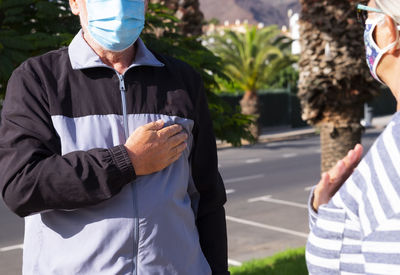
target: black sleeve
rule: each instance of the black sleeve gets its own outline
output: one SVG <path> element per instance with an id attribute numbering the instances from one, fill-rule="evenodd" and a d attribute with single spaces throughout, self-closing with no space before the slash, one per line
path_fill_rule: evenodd
<path id="1" fill-rule="evenodd" d="M 6 97 L 2 112 L 0 132 L 0 186 L 4 201 L 11 210 L 20 216 L 24 216 L 50 209 L 74 209 L 96 204 L 109 198 L 118 193 L 124 185 L 135 179 L 134 170 L 124 146 L 122 145 L 111 148 L 94 149 L 89 151 L 77 151 L 61 156 L 61 147 L 60 140 L 52 124 L 49 110 L 47 94 L 43 88 L 38 77 L 32 72 L 18 68 L 13 74 L 8 83 Z"/>
<path id="2" fill-rule="evenodd" d="M 213 130 L 205 93 L 201 79 L 197 82 L 201 88 L 198 94 L 195 104 L 196 108 L 195 121 L 193 132 L 194 138 L 194 147 L 192 153 L 192 174 L 195 185 L 200 194 L 200 199 L 197 217 L 197 224 L 202 250 L 212 270 L 212 274 L 224 275 L 229 274 L 227 260 L 227 236 L 225 215 L 225 211 L 223 206 L 226 201 L 226 194 L 224 185 L 218 170 L 216 142 Z"/>

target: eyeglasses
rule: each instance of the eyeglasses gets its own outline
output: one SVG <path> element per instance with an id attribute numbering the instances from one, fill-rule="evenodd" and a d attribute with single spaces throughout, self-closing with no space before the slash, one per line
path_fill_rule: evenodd
<path id="1" fill-rule="evenodd" d="M 367 20 L 368 16 L 368 12 L 384 13 L 382 10 L 364 5 L 362 4 L 358 4 L 357 7 L 357 17 L 358 21 L 363 25 L 361 26 L 365 26 L 365 21 Z"/>

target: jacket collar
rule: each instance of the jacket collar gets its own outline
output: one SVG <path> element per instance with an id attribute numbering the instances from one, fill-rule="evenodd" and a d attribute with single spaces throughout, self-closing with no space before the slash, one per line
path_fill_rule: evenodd
<path id="1" fill-rule="evenodd" d="M 75 70 L 97 67 L 110 67 L 103 63 L 99 57 L 87 43 L 84 39 L 82 31 L 81 29 L 74 38 L 70 44 L 68 48 L 68 52 L 72 67 Z M 132 63 L 129 68 L 139 66 L 146 66 L 163 67 L 164 65 L 149 51 L 140 38 L 136 42 L 136 54 L 134 59 Z"/>

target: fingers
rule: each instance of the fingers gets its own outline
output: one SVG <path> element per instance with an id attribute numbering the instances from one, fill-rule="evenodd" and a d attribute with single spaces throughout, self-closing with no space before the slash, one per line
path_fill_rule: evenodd
<path id="1" fill-rule="evenodd" d="M 347 167 L 344 161 L 343 160 L 339 160 L 336 166 L 336 173 L 335 178 L 331 178 L 330 180 L 331 188 L 334 192 L 335 193 L 344 183 L 347 179 L 352 173 L 353 172 L 353 168 L 351 167 Z"/>
<path id="2" fill-rule="evenodd" d="M 173 124 L 173 125 L 166 127 L 158 131 L 158 133 L 160 137 L 168 139 L 168 138 L 173 136 L 179 133 L 183 130 L 182 126 L 178 124 Z"/>
<path id="3" fill-rule="evenodd" d="M 187 147 L 187 144 L 185 143 L 183 143 L 171 149 L 172 153 L 172 156 L 170 158 L 170 163 L 174 162 L 178 159 L 179 159 L 183 152 Z"/>
<path id="4" fill-rule="evenodd" d="M 167 140 L 166 146 L 170 147 L 172 149 L 177 146 L 182 144 L 183 142 L 184 144 L 188 137 L 188 135 L 184 132 L 180 132 L 180 133 L 175 135 L 171 137 Z"/>
<path id="5" fill-rule="evenodd" d="M 329 173 L 326 172 L 321 175 L 321 179 L 314 190 L 314 194 L 312 204 L 313 209 L 317 212 L 320 205 L 323 204 L 327 203 L 331 197 L 331 193 L 329 183 L 330 185 L 330 178 Z"/>
<path id="6" fill-rule="evenodd" d="M 314 195 L 312 205 L 314 210 L 318 211 L 319 206 L 322 204 L 328 203 L 329 201 L 352 173 L 357 166 L 361 159 L 363 151 L 363 147 L 358 143 L 343 159 L 338 161 L 335 166 L 326 173 L 323 173 L 319 182 L 314 191 Z"/>
<path id="7" fill-rule="evenodd" d="M 344 161 L 343 160 L 339 160 L 335 165 L 335 166 L 331 168 L 328 172 L 331 180 L 332 182 L 336 182 L 340 181 L 340 179 L 345 175 L 343 175 L 345 172 L 345 168 L 346 166 Z"/>
<path id="8" fill-rule="evenodd" d="M 164 121 L 162 120 L 156 120 L 158 121 L 148 123 L 148 124 L 143 125 L 143 127 L 147 130 L 152 130 L 157 131 L 163 128 L 164 124 Z"/>
<path id="9" fill-rule="evenodd" d="M 363 146 L 361 144 L 357 144 L 354 149 L 354 150 L 356 156 L 357 164 L 357 166 L 360 161 L 362 157 L 363 151 Z"/>
<path id="10" fill-rule="evenodd" d="M 166 167 L 167 167 L 176 161 L 180 158 L 183 152 L 186 148 L 187 147 L 186 143 L 183 143 L 171 149 L 171 156 L 168 160 L 168 161 L 165 166 Z"/>
<path id="11" fill-rule="evenodd" d="M 343 160 L 344 161 L 347 168 L 353 170 L 356 168 L 361 159 L 363 151 L 363 149 L 362 145 L 358 144 L 353 148 L 355 149 L 350 150 L 346 156 Z"/>
<path id="12" fill-rule="evenodd" d="M 326 172 L 321 175 L 321 179 L 319 183 L 317 184 L 321 187 L 319 188 L 324 188 L 328 185 L 330 181 L 330 177 L 329 173 Z"/>
<path id="13" fill-rule="evenodd" d="M 343 162 L 345 163 L 346 167 L 350 168 L 351 167 L 355 167 L 357 164 L 357 157 L 356 153 L 353 148 L 352 150 L 349 151 L 347 155 L 343 158 Z"/>
<path id="14" fill-rule="evenodd" d="M 354 148 L 354 149 L 350 150 L 346 156 L 341 160 L 339 160 L 335 166 L 328 172 L 329 174 L 331 183 L 335 189 L 339 189 L 340 187 L 354 171 L 361 159 L 363 151 L 363 147 L 358 143 Z"/>
<path id="15" fill-rule="evenodd" d="M 354 169 L 350 167 L 347 167 L 344 161 L 345 160 L 339 160 L 333 168 L 327 173 L 329 176 L 329 188 L 333 194 L 332 195 L 339 189 L 351 174 L 353 170 Z"/>

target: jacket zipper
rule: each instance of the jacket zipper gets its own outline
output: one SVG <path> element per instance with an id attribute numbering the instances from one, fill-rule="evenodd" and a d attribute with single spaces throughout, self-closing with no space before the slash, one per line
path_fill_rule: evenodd
<path id="1" fill-rule="evenodd" d="M 125 139 L 127 140 L 129 136 L 128 124 L 127 117 L 126 98 L 126 92 L 124 80 L 124 76 L 118 73 L 117 72 L 119 79 L 119 84 L 121 96 L 123 113 L 123 122 L 125 135 Z"/>
<path id="2" fill-rule="evenodd" d="M 139 225 L 138 216 L 138 211 L 136 202 L 137 198 L 137 191 L 134 184 L 131 184 L 132 195 L 133 199 L 133 210 L 134 214 L 133 221 L 134 225 L 133 232 L 133 259 L 134 267 L 133 274 L 136 275 L 138 267 L 138 242 L 139 238 L 138 234 L 139 230 L 138 229 Z M 118 76 L 119 80 L 119 85 L 121 96 L 122 103 L 123 119 L 124 130 L 125 136 L 125 140 L 127 140 L 129 136 L 128 122 L 127 113 L 126 99 L 127 95 L 124 79 L 124 75 L 122 75 L 116 72 Z"/>

